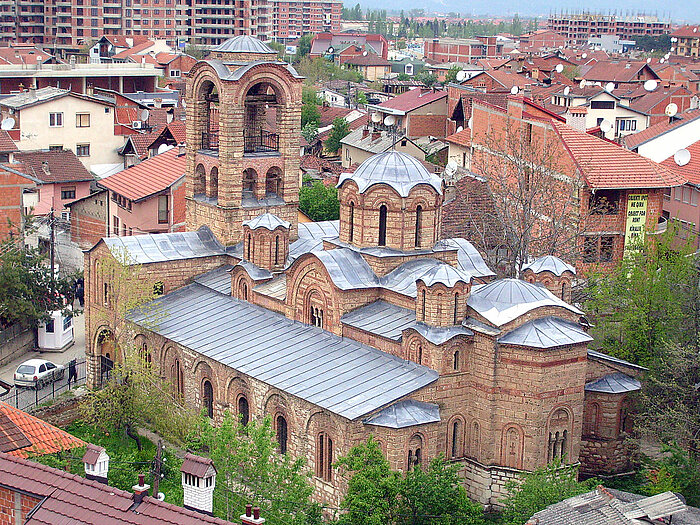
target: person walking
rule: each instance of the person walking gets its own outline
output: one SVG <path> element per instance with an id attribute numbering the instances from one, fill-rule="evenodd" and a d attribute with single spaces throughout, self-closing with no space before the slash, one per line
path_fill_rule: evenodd
<path id="1" fill-rule="evenodd" d="M 77 382 L 77 374 L 76 359 L 73 359 L 69 362 L 68 367 L 68 372 L 69 370 L 68 379 L 68 386 L 70 389 L 71 380 L 73 380 L 74 386 Z"/>

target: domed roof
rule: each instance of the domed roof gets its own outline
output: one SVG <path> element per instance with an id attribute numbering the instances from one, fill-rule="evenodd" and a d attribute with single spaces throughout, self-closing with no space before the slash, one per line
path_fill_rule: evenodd
<path id="1" fill-rule="evenodd" d="M 281 226 L 287 229 L 292 225 L 288 222 L 281 219 L 275 215 L 270 213 L 264 213 L 250 220 L 244 221 L 241 225 L 247 226 L 252 230 L 260 228 L 265 228 L 272 231 Z"/>
<path id="2" fill-rule="evenodd" d="M 437 283 L 443 284 L 449 288 L 453 287 L 459 281 L 469 284 L 472 278 L 472 275 L 466 271 L 455 268 L 448 264 L 444 263 L 435 266 L 429 269 L 416 279 L 419 280 L 429 287 Z"/>
<path id="3" fill-rule="evenodd" d="M 215 52 L 242 53 L 276 54 L 277 52 L 272 49 L 260 40 L 254 37 L 247 35 L 240 35 L 226 40 L 212 50 Z"/>
<path id="4" fill-rule="evenodd" d="M 359 192 L 363 193 L 374 184 L 387 184 L 397 191 L 401 197 L 406 197 L 412 188 L 420 184 L 426 184 L 432 186 L 438 193 L 442 195 L 442 178 L 429 172 L 419 160 L 407 154 L 395 151 L 390 151 L 377 154 L 364 161 L 353 173 L 342 173 L 337 187 L 341 186 L 346 180 L 353 180 L 358 186 Z"/>
<path id="5" fill-rule="evenodd" d="M 528 269 L 537 274 L 544 271 L 549 271 L 557 276 L 561 276 L 567 270 L 575 275 L 576 271 L 575 267 L 552 255 L 546 255 L 548 256 L 543 256 L 536 259 L 532 262 L 523 266 L 523 271 Z"/>

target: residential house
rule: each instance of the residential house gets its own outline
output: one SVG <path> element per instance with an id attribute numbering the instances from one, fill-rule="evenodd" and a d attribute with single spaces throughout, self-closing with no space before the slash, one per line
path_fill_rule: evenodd
<path id="1" fill-rule="evenodd" d="M 666 62 L 667 63 L 653 65 L 654 71 L 660 76 L 662 85 L 671 87 L 680 85 L 685 87 L 690 91 L 697 96 L 700 94 L 700 75 L 694 71 L 690 64 L 673 64 Z"/>
<path id="2" fill-rule="evenodd" d="M 369 126 L 364 126 L 353 131 L 341 140 L 341 162 L 344 169 L 360 164 L 375 154 L 393 150 L 408 154 L 422 161 L 425 160 L 425 152 L 414 142 L 405 136 Z"/>
<path id="3" fill-rule="evenodd" d="M 389 46 L 386 38 L 378 34 L 354 33 L 324 32 L 315 35 L 311 43 L 310 58 L 326 56 L 332 57 L 340 66 L 346 60 L 358 55 L 362 55 L 365 52 L 375 54 L 385 59 L 388 59 L 388 50 Z"/>
<path id="4" fill-rule="evenodd" d="M 109 192 L 106 190 L 99 190 L 81 198 L 69 203 L 65 206 L 70 210 L 69 216 L 70 224 L 70 240 L 82 249 L 88 249 L 95 245 L 100 239 L 110 234 L 108 218 L 109 203 Z"/>
<path id="5" fill-rule="evenodd" d="M 470 87 L 488 93 L 492 93 L 496 92 L 503 93 L 509 93 L 515 87 L 521 90 L 528 86 L 536 83 L 536 81 L 517 74 L 502 70 L 488 70 L 477 74 L 470 78 L 460 83 L 463 86 Z"/>
<path id="6" fill-rule="evenodd" d="M 660 80 L 659 76 L 646 61 L 628 61 L 610 60 L 608 61 L 601 61 L 596 63 L 590 67 L 586 66 L 581 68 L 581 77 L 588 82 L 593 83 L 600 82 L 603 86 L 609 83 L 613 83 L 616 88 L 629 84 L 629 85 L 642 84 L 648 80 Z"/>
<path id="7" fill-rule="evenodd" d="M 440 38 L 426 39 L 424 42 L 424 58 L 434 62 L 445 62 L 450 63 L 457 62 L 470 63 L 477 59 L 484 58 L 493 58 L 500 57 L 502 53 L 503 44 L 498 42 L 496 36 L 476 36 L 473 38 Z"/>
<path id="8" fill-rule="evenodd" d="M 114 56 L 135 46 L 143 43 L 149 40 L 148 37 L 141 35 L 112 35 L 104 34 L 93 44 L 89 51 L 89 58 L 91 63 L 111 63 Z"/>
<path id="9" fill-rule="evenodd" d="M 394 127 L 407 137 L 412 138 L 431 136 L 441 138 L 446 136 L 447 110 L 447 102 L 448 92 L 429 88 L 417 88 L 406 92 L 378 105 L 369 104 L 367 108 L 369 112 L 374 114 L 372 118 L 382 119 L 377 121 L 377 125 L 390 127 Z M 390 125 L 386 125 L 386 120 L 389 116 L 395 122 Z"/>
<path id="10" fill-rule="evenodd" d="M 693 57 L 700 57 L 700 26 L 696 25 L 695 26 L 687 25 L 678 29 L 671 33 L 672 42 L 675 48 L 675 54 L 682 56 Z"/>
<path id="11" fill-rule="evenodd" d="M 107 218 L 112 236 L 124 236 L 151 233 L 179 231 L 184 229 L 185 186 L 184 181 L 186 166 L 186 159 L 181 147 L 174 147 L 164 152 L 149 158 L 136 165 L 101 180 L 98 184 L 109 191 Z"/>
<path id="12" fill-rule="evenodd" d="M 365 80 L 373 82 L 385 77 L 391 73 L 391 64 L 387 59 L 375 54 L 368 53 L 362 55 L 353 57 L 348 59 L 344 63 L 348 68 L 357 70 Z"/>
<path id="13" fill-rule="evenodd" d="M 541 29 L 531 32 L 522 34 L 518 37 L 519 43 L 518 49 L 524 53 L 540 53 L 543 51 L 554 50 L 562 48 L 566 46 L 566 40 L 564 36 L 554 31 L 547 29 Z"/>
<path id="14" fill-rule="evenodd" d="M 28 204 L 35 200 L 36 188 L 40 181 L 5 164 L 0 164 L 0 203 L 3 219 L 0 223 L 0 239 L 4 240 L 8 237 L 20 234 L 24 231 L 24 223 L 23 216 L 28 213 Z M 31 199 L 24 198 L 26 193 L 32 195 Z"/>
<path id="15" fill-rule="evenodd" d="M 124 144 L 124 138 L 115 133 L 115 103 L 109 100 L 52 87 L 33 89 L 0 100 L 0 114 L 5 121 L 14 124 L 8 131 L 20 150 L 58 150 L 67 149 L 73 151 L 87 169 L 94 165 L 119 163 L 120 159 L 117 150 Z"/>

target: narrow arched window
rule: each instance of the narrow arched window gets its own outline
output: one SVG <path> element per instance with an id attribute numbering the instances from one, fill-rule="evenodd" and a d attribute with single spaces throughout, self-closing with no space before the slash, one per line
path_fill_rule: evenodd
<path id="1" fill-rule="evenodd" d="M 460 360 L 460 354 L 459 350 L 456 350 L 453 355 L 453 370 L 458 371 L 460 367 L 459 358 Z"/>
<path id="2" fill-rule="evenodd" d="M 426 291 L 422 289 L 421 294 L 421 320 L 425 322 L 426 312 Z"/>
<path id="3" fill-rule="evenodd" d="M 416 209 L 415 230 L 415 241 L 414 243 L 416 248 L 419 248 L 421 245 L 421 238 L 422 216 L 422 206 L 418 205 Z"/>
<path id="4" fill-rule="evenodd" d="M 239 418 L 241 422 L 244 426 L 248 424 L 250 415 L 249 412 L 249 405 L 246 396 L 241 396 L 238 401 L 238 412 Z"/>
<path id="5" fill-rule="evenodd" d="M 251 252 L 252 238 L 251 234 L 248 234 L 247 239 L 247 247 L 246 245 L 247 251 L 247 259 L 250 260 L 251 256 Z"/>
<path id="6" fill-rule="evenodd" d="M 354 236 L 354 211 L 355 207 L 354 202 L 350 201 L 349 222 L 349 242 L 353 242 Z"/>
<path id="7" fill-rule="evenodd" d="M 203 406 L 206 410 L 207 415 L 209 418 L 213 418 L 213 388 L 211 383 L 209 380 L 205 380 L 203 384 Z"/>
<path id="8" fill-rule="evenodd" d="M 242 299 L 247 301 L 248 299 L 248 287 L 246 282 L 242 283 Z"/>
<path id="9" fill-rule="evenodd" d="M 454 303 L 453 320 L 453 324 L 456 325 L 458 324 L 458 312 L 459 298 L 459 294 L 456 292 L 454 295 Z"/>
<path id="10" fill-rule="evenodd" d="M 322 432 L 318 435 L 317 446 L 316 476 L 328 482 L 332 481 L 332 466 L 333 444 L 332 440 L 328 434 L 324 432 Z"/>
<path id="11" fill-rule="evenodd" d="M 386 246 L 386 240 L 387 218 L 387 205 L 381 205 L 379 213 L 379 238 L 378 242 L 379 246 Z"/>
<path id="12" fill-rule="evenodd" d="M 277 439 L 281 455 L 287 453 L 287 441 L 288 431 L 286 419 L 281 415 L 279 415 L 276 420 L 277 434 Z"/>
<path id="13" fill-rule="evenodd" d="M 460 420 L 454 420 L 452 427 L 452 434 L 451 453 L 451 457 L 455 458 L 461 456 L 459 436 L 460 432 Z"/>
<path id="14" fill-rule="evenodd" d="M 561 299 L 565 301 L 568 299 L 566 299 L 567 291 L 567 283 L 565 282 L 563 282 L 561 286 Z"/>
<path id="15" fill-rule="evenodd" d="M 423 351 L 422 346 L 423 345 L 419 345 L 417 351 L 417 360 L 418 364 L 422 364 Z"/>
<path id="16" fill-rule="evenodd" d="M 275 245 L 274 260 L 274 264 L 277 265 L 279 264 L 279 249 L 280 241 L 279 236 L 275 236 Z"/>

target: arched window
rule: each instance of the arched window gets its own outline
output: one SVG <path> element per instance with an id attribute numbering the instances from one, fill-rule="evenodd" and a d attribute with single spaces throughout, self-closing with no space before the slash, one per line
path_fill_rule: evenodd
<path id="1" fill-rule="evenodd" d="M 454 458 L 463 457 L 462 446 L 462 439 L 463 429 L 462 422 L 458 419 L 453 421 L 451 428 L 451 436 L 450 457 Z"/>
<path id="2" fill-rule="evenodd" d="M 379 212 L 379 233 L 378 246 L 386 246 L 386 240 L 387 218 L 387 205 L 381 205 Z"/>
<path id="3" fill-rule="evenodd" d="M 409 441 L 408 447 L 407 460 L 407 470 L 411 470 L 422 465 L 422 438 L 418 435 L 413 435 Z"/>
<path id="4" fill-rule="evenodd" d="M 318 327 L 323 328 L 323 309 L 312 305 L 310 307 L 310 324 Z"/>
<path id="5" fill-rule="evenodd" d="M 275 197 L 281 195 L 281 179 L 280 172 L 278 168 L 274 167 L 267 171 L 266 178 L 266 196 L 271 197 Z"/>
<path id="6" fill-rule="evenodd" d="M 250 262 L 251 257 L 252 243 L 252 238 L 251 234 L 248 234 L 247 236 L 246 249 L 247 253 L 246 257 Z"/>
<path id="7" fill-rule="evenodd" d="M 194 186 L 193 191 L 194 195 L 206 195 L 206 170 L 203 164 L 198 164 L 195 169 L 195 173 Z"/>
<path id="8" fill-rule="evenodd" d="M 425 322 L 426 314 L 426 291 L 422 289 L 421 294 L 421 320 Z"/>
<path id="9" fill-rule="evenodd" d="M 421 239 L 422 217 L 422 206 L 418 205 L 416 209 L 415 231 L 415 235 L 414 244 L 417 249 L 421 246 Z"/>
<path id="10" fill-rule="evenodd" d="M 549 422 L 548 445 L 548 450 L 547 457 L 548 461 L 559 459 L 563 460 L 569 455 L 568 444 L 568 429 L 570 425 L 570 420 L 568 412 L 562 408 L 558 408 L 551 416 Z"/>
<path id="11" fill-rule="evenodd" d="M 417 362 L 418 364 L 422 364 L 423 352 L 422 345 L 418 345 L 417 354 Z"/>
<path id="12" fill-rule="evenodd" d="M 564 280 L 561 285 L 561 299 L 565 301 L 567 300 L 567 296 L 568 288 L 567 284 Z"/>
<path id="13" fill-rule="evenodd" d="M 184 374 L 180 360 L 176 358 L 172 367 L 171 372 L 171 379 L 173 382 L 173 392 L 175 396 L 177 401 L 182 404 L 184 401 Z"/>
<path id="14" fill-rule="evenodd" d="M 152 364 L 152 358 L 151 354 L 148 349 L 148 345 L 145 339 L 141 341 L 139 349 L 139 357 L 141 361 L 145 366 L 150 367 Z"/>
<path id="15" fill-rule="evenodd" d="M 595 436 L 597 432 L 600 410 L 600 406 L 596 403 L 586 403 L 584 409 L 583 436 Z"/>
<path id="16" fill-rule="evenodd" d="M 502 462 L 504 466 L 516 469 L 521 468 L 521 459 L 522 439 L 520 431 L 516 428 L 511 426 L 504 433 L 503 439 Z"/>
<path id="17" fill-rule="evenodd" d="M 210 172 L 209 182 L 207 196 L 213 199 L 218 199 L 218 167 L 213 167 Z"/>
<path id="18" fill-rule="evenodd" d="M 242 187 L 243 197 L 247 197 L 254 198 L 255 196 L 257 177 L 257 172 L 251 168 L 247 168 L 243 173 Z"/>
<path id="19" fill-rule="evenodd" d="M 241 287 L 241 298 L 246 301 L 248 301 L 248 286 L 246 282 L 242 282 Z"/>
<path id="20" fill-rule="evenodd" d="M 316 476 L 327 482 L 332 481 L 332 470 L 333 444 L 332 440 L 328 434 L 322 431 L 318 436 L 317 441 L 317 451 L 316 472 Z"/>
<path id="21" fill-rule="evenodd" d="M 459 297 L 459 293 L 455 292 L 454 297 L 454 303 L 453 320 L 453 324 L 456 325 L 458 324 L 458 320 L 459 314 L 458 316 Z"/>
<path id="22" fill-rule="evenodd" d="M 355 205 L 353 201 L 350 202 L 349 219 L 349 242 L 353 242 L 354 234 L 354 213 Z"/>
<path id="23" fill-rule="evenodd" d="M 631 410 L 631 405 L 629 399 L 624 399 L 620 405 L 619 414 L 619 433 L 631 433 L 633 425 Z"/>
<path id="24" fill-rule="evenodd" d="M 250 419 L 249 406 L 247 399 L 244 395 L 241 395 L 238 400 L 238 415 L 241 422 L 244 426 L 247 425 Z"/>
<path id="25" fill-rule="evenodd" d="M 275 238 L 274 260 L 274 264 L 277 265 L 279 264 L 279 257 L 280 239 L 278 234 Z"/>
<path id="26" fill-rule="evenodd" d="M 282 415 L 278 415 L 276 419 L 277 435 L 277 440 L 279 445 L 279 449 L 281 454 L 285 454 L 287 451 L 287 444 L 288 434 L 287 421 Z"/>
<path id="27" fill-rule="evenodd" d="M 460 368 L 460 351 L 456 349 L 453 355 L 453 370 L 457 372 Z"/>
<path id="28" fill-rule="evenodd" d="M 203 391 L 202 395 L 203 403 L 203 408 L 206 408 L 207 417 L 213 418 L 213 388 L 211 383 L 207 378 L 203 383 Z"/>
<path id="29" fill-rule="evenodd" d="M 474 458 L 479 458 L 480 452 L 480 426 L 477 421 L 473 421 L 471 427 L 470 432 L 469 451 L 469 455 Z"/>

